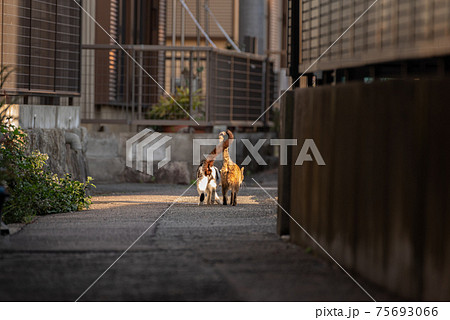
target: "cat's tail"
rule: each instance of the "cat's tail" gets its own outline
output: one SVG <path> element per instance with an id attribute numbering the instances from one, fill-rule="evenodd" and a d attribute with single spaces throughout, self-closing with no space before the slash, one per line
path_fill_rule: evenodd
<path id="1" fill-rule="evenodd" d="M 227 129 L 226 131 L 223 131 L 219 133 L 219 138 L 221 142 L 223 145 L 222 151 L 227 148 L 233 143 L 234 137 L 233 132 L 232 134 L 231 130 Z M 224 141 L 225 134 L 228 138 L 228 139 Z"/>
<path id="2" fill-rule="evenodd" d="M 203 169 L 205 173 L 205 174 L 209 176 L 212 172 L 212 167 L 215 161 L 216 157 L 226 149 L 227 149 L 234 138 L 233 134 L 228 128 L 226 132 L 224 131 L 219 134 L 219 139 L 220 141 L 218 145 L 210 152 L 206 158 L 206 160 L 203 165 Z M 227 135 L 228 139 L 224 141 L 224 136 Z"/>
<path id="3" fill-rule="evenodd" d="M 220 141 L 223 143 L 223 150 L 222 148 L 223 153 L 223 157 L 224 163 L 226 163 L 231 164 L 232 162 L 229 155 L 229 146 L 233 143 L 234 137 L 233 133 L 228 129 L 227 130 L 220 133 L 219 136 Z M 228 138 L 228 139 L 224 141 L 225 134 Z"/>
<path id="4" fill-rule="evenodd" d="M 234 136 L 232 132 L 230 131 L 232 130 L 227 129 L 226 132 L 228 136 L 229 144 L 233 143 L 232 142 L 233 139 L 234 141 Z"/>

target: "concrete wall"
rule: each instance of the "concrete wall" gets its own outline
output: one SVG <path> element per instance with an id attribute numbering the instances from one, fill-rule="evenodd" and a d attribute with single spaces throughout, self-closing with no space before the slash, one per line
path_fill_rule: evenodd
<path id="1" fill-rule="evenodd" d="M 84 182 L 89 174 L 87 168 L 85 157 L 85 152 L 86 130 L 82 128 L 78 129 L 68 130 L 68 131 L 60 129 L 36 129 L 24 130 L 28 135 L 29 142 L 28 147 L 28 152 L 37 151 L 48 154 L 49 158 L 47 163 L 51 171 L 57 174 L 61 177 L 67 173 L 71 174 L 74 179 Z M 81 149 L 77 148 L 77 145 L 70 140 L 68 140 L 66 134 L 69 133 L 80 142 Z"/>
<path id="2" fill-rule="evenodd" d="M 193 164 L 193 139 L 218 139 L 218 134 L 210 134 L 170 133 L 164 134 L 172 138 L 167 144 L 171 149 L 171 161 L 167 166 L 155 171 L 154 177 L 139 172 L 132 168 L 126 167 L 125 157 L 126 147 L 126 141 L 132 137 L 135 133 L 115 133 L 97 132 L 88 134 L 86 145 L 86 153 L 89 170 L 90 175 L 98 182 L 112 183 L 113 182 L 145 182 L 178 183 L 186 184 L 191 182 L 195 177 L 195 172 L 198 166 Z M 263 138 L 269 139 L 275 137 L 275 133 L 240 133 L 236 135 L 237 143 L 233 144 L 230 152 L 237 154 L 237 160 L 239 164 L 244 160 L 248 153 L 242 142 L 238 139 L 246 138 L 250 140 L 254 146 L 258 139 Z M 268 142 L 261 148 L 260 153 L 265 160 L 272 167 L 276 165 L 278 160 L 274 155 L 273 148 Z M 246 172 L 254 172 L 263 169 L 253 160 L 246 168 Z M 164 148 L 162 148 L 155 153 L 155 160 L 160 160 L 164 158 Z M 205 146 L 201 148 L 201 153 L 209 153 L 215 146 Z M 216 162 L 216 166 L 221 167 L 221 155 Z M 177 174 L 183 175 L 176 178 Z M 135 155 L 135 151 L 133 151 L 133 159 Z"/>
<path id="3" fill-rule="evenodd" d="M 67 173 L 71 174 L 74 179 L 81 181 L 85 181 L 87 176 L 89 175 L 85 157 L 86 136 L 87 130 L 84 128 L 79 128 L 80 122 L 79 107 L 63 105 L 58 106 L 46 105 L 25 105 L 17 104 L 15 105 L 10 105 L 6 113 L 6 117 L 10 119 L 10 123 L 23 129 L 28 135 L 29 142 L 28 147 L 28 152 L 38 151 L 48 154 L 49 158 L 47 163 L 51 171 L 62 177 Z M 68 104 L 68 97 L 60 97 L 60 104 Z M 30 100 L 37 97 L 29 97 Z"/>
<path id="4" fill-rule="evenodd" d="M 280 197 L 281 205 L 288 207 L 293 218 L 299 223 L 346 269 L 384 287 L 408 299 L 419 300 L 450 300 L 450 294 L 450 169 L 450 111 L 448 107 L 450 80 L 443 80 L 387 82 L 368 85 L 361 84 L 301 89 L 296 90 L 293 112 L 293 137 L 301 140 L 313 138 L 327 166 L 319 166 L 314 162 L 306 162 L 301 166 L 291 166 L 290 182 L 282 181 L 279 193 L 288 193 L 291 197 Z M 279 214 L 279 233 L 289 233 L 293 242 L 312 247 L 319 254 L 323 254 L 292 220 L 289 227 L 285 227 L 286 218 Z M 295 162 L 301 145 L 293 148 L 291 164 Z"/>
<path id="5" fill-rule="evenodd" d="M 23 129 L 51 129 L 55 128 L 62 129 L 74 129 L 79 127 L 80 123 L 80 106 L 63 106 L 41 105 L 21 105 L 17 104 L 15 105 L 11 105 L 7 112 L 7 116 L 12 118 L 12 122 L 17 126 L 19 126 Z"/>

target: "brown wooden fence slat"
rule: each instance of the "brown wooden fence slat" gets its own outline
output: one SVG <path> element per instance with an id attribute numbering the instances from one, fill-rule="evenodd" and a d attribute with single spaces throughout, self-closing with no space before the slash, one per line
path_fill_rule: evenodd
<path id="1" fill-rule="evenodd" d="M 348 270 L 384 287 L 404 298 L 416 300 L 450 300 L 450 217 L 450 107 L 450 79 L 439 80 L 414 80 L 380 82 L 371 84 L 350 84 L 326 87 L 297 89 L 295 93 L 293 124 L 293 137 L 299 140 L 292 153 L 290 184 L 290 213 L 336 260 Z M 305 138 L 314 140 L 327 166 L 320 166 L 315 162 L 306 162 L 301 166 L 294 165 Z M 291 222 L 289 231 L 293 242 L 314 248 L 317 253 L 325 256 L 295 223 Z"/>

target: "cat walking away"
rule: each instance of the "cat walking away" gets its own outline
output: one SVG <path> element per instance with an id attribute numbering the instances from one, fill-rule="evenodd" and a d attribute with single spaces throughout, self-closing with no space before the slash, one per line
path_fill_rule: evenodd
<path id="1" fill-rule="evenodd" d="M 233 143 L 234 137 L 233 133 L 229 130 L 219 133 L 219 138 L 223 144 L 223 165 L 221 171 L 222 188 L 223 200 L 223 205 L 227 205 L 228 201 L 227 196 L 229 189 L 231 192 L 230 204 L 234 206 L 237 204 L 237 195 L 244 179 L 244 167 L 241 168 L 231 160 L 229 153 L 229 146 Z M 226 134 L 228 138 L 224 143 L 223 141 Z"/>
<path id="2" fill-rule="evenodd" d="M 217 194 L 217 187 L 220 183 L 220 176 L 218 168 L 214 166 L 207 168 L 204 167 L 207 166 L 207 161 L 203 160 L 197 170 L 197 189 L 199 196 L 199 200 L 198 205 L 202 204 L 205 199 L 205 193 L 206 195 L 206 204 L 212 204 L 216 203 L 220 204 L 219 197 Z"/>
<path id="3" fill-rule="evenodd" d="M 220 204 L 219 196 L 217 194 L 217 188 L 220 184 L 220 173 L 217 167 L 214 166 L 214 162 L 217 155 L 221 153 L 223 149 L 223 140 L 221 140 L 219 144 L 211 152 L 206 158 L 206 159 L 202 161 L 197 170 L 197 189 L 199 196 L 199 200 L 198 205 L 202 204 L 205 199 L 205 193 L 206 195 L 206 204 L 212 204 L 216 203 Z"/>

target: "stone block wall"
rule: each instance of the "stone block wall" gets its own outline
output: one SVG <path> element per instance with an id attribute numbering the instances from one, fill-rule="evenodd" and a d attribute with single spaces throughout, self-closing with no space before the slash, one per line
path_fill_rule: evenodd
<path id="1" fill-rule="evenodd" d="M 82 128 L 77 129 L 68 130 L 56 129 L 30 129 L 25 131 L 28 135 L 29 143 L 28 148 L 28 152 L 37 151 L 48 154 L 49 157 L 48 164 L 51 171 L 61 176 L 65 175 L 67 173 L 71 174 L 74 179 L 84 182 L 89 174 L 85 157 L 86 145 L 86 129 Z M 70 140 L 67 139 L 67 133 L 71 133 L 75 138 L 79 140 L 80 145 L 78 146 Z"/>

